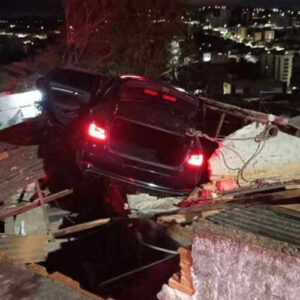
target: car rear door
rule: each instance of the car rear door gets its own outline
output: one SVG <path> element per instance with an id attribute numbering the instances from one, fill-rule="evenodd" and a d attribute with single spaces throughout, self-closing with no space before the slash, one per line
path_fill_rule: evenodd
<path id="1" fill-rule="evenodd" d="M 61 123 L 67 125 L 77 118 L 81 107 L 90 103 L 100 78 L 98 75 L 69 69 L 60 69 L 53 72 L 48 78 L 48 90 L 51 109 L 56 119 Z"/>

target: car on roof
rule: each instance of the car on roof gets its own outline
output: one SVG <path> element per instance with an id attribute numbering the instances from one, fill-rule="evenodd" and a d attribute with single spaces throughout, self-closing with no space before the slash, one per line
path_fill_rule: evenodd
<path id="1" fill-rule="evenodd" d="M 38 88 L 43 92 L 43 107 L 52 123 L 65 128 L 72 128 L 69 132 L 73 137 L 78 165 L 82 173 L 98 175 L 145 190 L 174 195 L 183 195 L 188 193 L 199 184 L 207 166 L 204 155 L 203 147 L 200 139 L 187 133 L 192 129 L 196 129 L 199 106 L 199 101 L 181 89 L 164 82 L 157 81 L 134 75 L 123 75 L 107 78 L 99 74 L 75 69 L 64 68 L 55 70 L 37 81 Z"/>

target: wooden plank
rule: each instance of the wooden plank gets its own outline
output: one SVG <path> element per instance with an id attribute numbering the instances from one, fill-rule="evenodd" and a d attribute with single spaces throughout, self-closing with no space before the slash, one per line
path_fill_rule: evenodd
<path id="1" fill-rule="evenodd" d="M 221 209 L 227 207 L 228 205 L 241 204 L 252 204 L 267 203 L 300 198 L 300 189 L 296 189 L 294 190 L 290 190 L 268 193 L 261 193 L 234 198 L 235 197 L 228 197 L 218 198 L 218 200 L 214 200 L 212 199 L 210 204 L 199 205 L 195 205 L 191 207 L 187 208 L 180 209 L 177 214 L 191 213 Z"/>
<path id="2" fill-rule="evenodd" d="M 175 214 L 171 215 L 167 215 L 159 216 L 157 219 L 157 223 L 162 224 L 176 223 L 177 224 L 188 223 L 193 221 L 193 217 L 189 216 L 191 215 L 181 214 Z"/>
<path id="3" fill-rule="evenodd" d="M 50 222 L 49 218 L 45 205 L 44 197 L 41 190 L 40 185 L 38 181 L 36 181 L 35 185 L 37 190 L 38 196 L 38 200 L 40 201 L 43 213 L 44 219 L 46 226 L 48 234 L 50 231 Z"/>
<path id="4" fill-rule="evenodd" d="M 9 258 L 18 263 L 24 264 L 29 263 L 40 262 L 45 260 L 48 254 L 48 241 L 50 237 L 44 234 L 38 234 L 34 235 L 23 236 L 9 235 L 11 236 L 5 235 L 0 236 L 0 250 Z"/>
<path id="5" fill-rule="evenodd" d="M 49 278 L 50 278 L 57 281 L 66 286 L 68 286 L 75 289 L 79 289 L 80 287 L 79 283 L 76 281 L 58 272 L 55 272 L 51 274 L 50 273 Z"/>
<path id="6" fill-rule="evenodd" d="M 75 281 L 71 278 L 64 275 L 58 272 L 53 272 L 55 273 L 49 274 L 46 269 L 46 268 L 43 267 L 34 263 L 33 263 L 26 266 L 26 269 L 45 278 L 49 278 L 54 281 L 58 282 L 61 285 L 68 287 L 85 296 L 85 299 L 101 300 L 105 299 L 101 297 L 88 291 L 82 289 L 79 282 Z"/>
<path id="7" fill-rule="evenodd" d="M 175 274 L 169 279 L 168 284 L 171 288 L 178 290 L 184 293 L 190 295 L 194 295 L 195 291 L 193 284 L 192 275 L 191 276 L 192 259 L 191 250 L 182 247 L 178 249 L 178 252 L 180 256 L 180 274 Z"/>
<path id="8" fill-rule="evenodd" d="M 209 218 L 209 217 L 219 213 L 221 212 L 221 209 L 214 209 L 216 210 L 203 211 L 202 213 L 202 217 L 205 218 Z"/>
<path id="9" fill-rule="evenodd" d="M 257 192 L 275 191 L 280 189 L 285 190 L 299 189 L 300 187 L 299 182 L 300 184 L 299 180 L 293 180 L 295 181 L 291 181 L 283 183 L 277 183 L 264 186 L 259 186 L 259 185 L 251 187 L 242 187 L 237 189 L 225 191 L 221 193 L 221 197 L 228 196 L 239 196 L 248 194 L 259 193 Z"/>
<path id="10" fill-rule="evenodd" d="M 42 266 L 34 263 L 27 265 L 27 269 L 36 274 L 38 274 L 44 277 L 47 277 L 49 275 L 45 267 Z"/>
<path id="11" fill-rule="evenodd" d="M 219 138 L 218 137 L 221 131 L 226 115 L 225 113 L 222 113 L 220 118 L 218 126 L 216 131 L 215 138 Z"/>
<path id="12" fill-rule="evenodd" d="M 41 203 L 39 199 L 36 200 L 28 204 L 22 205 L 18 207 L 10 208 L 11 209 L 3 207 L 5 208 L 1 210 L 0 211 L 0 220 L 3 220 L 9 217 L 11 217 L 25 212 L 35 208 L 41 205 Z M 44 198 L 44 202 L 47 203 L 58 199 L 64 197 L 73 193 L 73 189 L 68 189 L 48 196 Z"/>
<path id="13" fill-rule="evenodd" d="M 191 246 L 193 239 L 193 233 L 194 229 L 193 225 L 188 225 L 184 226 L 176 224 L 177 225 L 169 225 L 166 229 L 169 237 L 175 241 L 182 246 L 185 247 Z"/>
<path id="14" fill-rule="evenodd" d="M 234 116 L 240 118 L 244 120 L 245 119 L 249 120 L 253 122 L 257 122 L 265 124 L 269 124 L 270 122 L 269 115 L 264 113 L 242 108 L 237 106 L 209 99 L 204 97 L 200 97 L 200 100 L 204 103 L 207 108 L 212 110 Z M 298 136 L 299 127 L 295 125 L 290 123 L 281 117 L 275 116 L 275 119 L 271 123 L 278 126 L 280 130 L 294 136 Z"/>
<path id="15" fill-rule="evenodd" d="M 196 199 L 198 199 L 199 195 L 202 190 L 202 187 L 197 187 L 181 202 L 184 203 L 194 203 L 192 202 Z"/>
<path id="16" fill-rule="evenodd" d="M 57 231 L 53 233 L 53 236 L 56 238 L 70 234 L 79 232 L 97 227 L 107 224 L 112 220 L 109 218 L 105 218 L 107 219 L 101 219 L 93 221 L 80 224 L 57 230 Z"/>

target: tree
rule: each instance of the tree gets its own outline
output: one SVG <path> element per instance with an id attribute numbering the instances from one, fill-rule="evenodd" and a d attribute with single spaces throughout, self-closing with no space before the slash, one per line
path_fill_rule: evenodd
<path id="1" fill-rule="evenodd" d="M 18 92 L 34 88 L 36 83 L 36 80 L 53 69 L 57 67 L 61 66 L 62 62 L 63 50 L 64 50 L 62 41 L 57 39 L 56 43 L 46 48 L 41 50 L 35 55 L 31 57 L 26 61 L 23 62 L 23 64 L 26 69 L 28 73 L 20 77 L 16 78 L 14 85 L 12 88 L 15 92 Z"/>
<path id="2" fill-rule="evenodd" d="M 180 0 L 150 0 L 146 1 L 134 0 L 62 0 L 63 6 L 65 10 L 66 46 L 64 61 L 66 65 L 84 67 L 94 70 L 104 70 L 111 73 L 136 73 L 144 75 L 156 75 L 165 69 L 171 54 L 168 50 L 168 46 L 174 37 L 179 28 L 181 12 L 180 9 Z"/>
<path id="3" fill-rule="evenodd" d="M 116 18 L 116 8 L 117 0 L 61 0 L 65 11 L 65 43 L 66 49 L 63 58 L 64 64 L 68 66 L 87 66 L 91 69 L 95 69 L 96 70 L 102 67 L 114 52 L 114 38 L 112 34 L 113 23 Z"/>
<path id="4" fill-rule="evenodd" d="M 121 21 L 119 25 L 118 31 L 121 32 L 122 41 L 120 49 L 120 59 L 117 60 L 118 66 L 123 65 L 126 71 L 151 76 L 159 74 L 166 69 L 172 55 L 169 47 L 173 40 L 179 32 L 181 12 L 180 2 L 176 0 L 167 0 L 163 1 L 157 0 L 148 1 L 130 0 L 123 0 L 123 6 L 120 13 Z"/>

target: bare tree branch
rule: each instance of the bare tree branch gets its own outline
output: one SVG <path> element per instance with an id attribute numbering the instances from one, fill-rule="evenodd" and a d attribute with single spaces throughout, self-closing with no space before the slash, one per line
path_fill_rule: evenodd
<path id="1" fill-rule="evenodd" d="M 133 0 L 61 0 L 65 11 L 66 41 L 66 50 L 63 57 L 64 64 L 71 66 L 76 66 L 87 67 L 93 70 L 106 69 L 115 72 L 131 72 L 148 75 L 156 74 L 162 71 L 169 55 L 168 46 L 174 37 L 178 29 L 181 14 L 180 9 L 180 0 L 149 0 L 145 1 Z"/>

